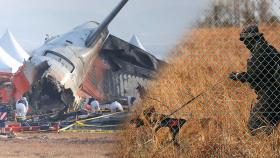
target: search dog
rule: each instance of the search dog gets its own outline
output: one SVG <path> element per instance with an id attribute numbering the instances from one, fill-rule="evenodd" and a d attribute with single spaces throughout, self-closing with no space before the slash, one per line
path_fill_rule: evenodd
<path id="1" fill-rule="evenodd" d="M 143 118 L 142 119 L 140 114 L 137 118 L 131 120 L 130 123 L 132 125 L 136 128 L 143 126 L 147 126 L 152 127 L 154 134 L 158 132 L 158 130 L 162 128 L 163 127 L 168 127 L 170 132 L 172 135 L 172 141 L 174 146 L 178 147 L 180 146 L 178 140 L 177 141 L 177 136 L 179 132 L 182 127 L 186 122 L 186 121 L 187 120 L 183 119 L 172 118 L 167 115 L 161 114 L 156 113 L 155 108 L 152 106 L 148 108 L 144 110 L 143 110 L 142 114 Z"/>
<path id="2" fill-rule="evenodd" d="M 209 133 L 217 133 L 217 134 L 221 133 L 222 129 L 222 124 L 221 122 L 211 118 L 204 118 L 187 120 L 182 118 L 171 118 L 170 116 L 162 114 L 158 114 L 153 106 L 143 109 L 142 113 L 135 118 L 130 120 L 130 124 L 134 126 L 132 127 L 138 128 L 142 126 L 147 126 L 153 129 L 153 134 L 156 139 L 155 135 L 161 128 L 165 127 L 169 128 L 169 132 L 171 133 L 173 145 L 176 147 L 180 147 L 179 140 L 178 142 L 179 132 L 180 134 L 180 138 L 188 138 L 189 140 L 188 142 L 192 140 L 205 142 L 208 137 L 207 137 Z"/>

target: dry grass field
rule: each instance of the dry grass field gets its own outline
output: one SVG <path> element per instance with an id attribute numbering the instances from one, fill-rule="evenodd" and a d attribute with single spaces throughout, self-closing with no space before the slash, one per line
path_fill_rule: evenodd
<path id="1" fill-rule="evenodd" d="M 39 134 L 18 134 L 18 137 L 14 139 L 0 139 L 1 153 L 0 157 L 7 158 L 13 157 L 28 158 L 85 158 L 114 157 L 113 150 L 118 143 L 118 140 L 115 134 L 104 134 L 82 133 L 43 133 Z"/>
<path id="2" fill-rule="evenodd" d="M 239 36 L 240 28 L 202 28 L 193 30 L 179 43 L 171 56 L 170 65 L 160 72 L 156 81 L 150 84 L 149 89 L 148 96 L 161 100 L 161 103 L 153 100 L 147 99 L 142 101 L 139 106 L 137 112 L 150 105 L 154 105 L 159 113 L 169 114 L 173 110 L 179 107 L 196 95 L 206 90 L 206 93 L 184 108 L 175 114 L 174 117 L 187 119 L 189 121 L 182 131 L 179 136 L 181 145 L 181 149 L 177 149 L 168 143 L 163 141 L 166 137 L 167 129 L 163 129 L 158 132 L 157 136 L 161 142 L 155 143 L 148 141 L 152 138 L 151 129 L 145 127 L 137 129 L 129 128 L 122 133 L 123 139 L 118 147 L 118 152 L 119 156 L 132 157 L 199 157 L 203 158 L 208 157 L 280 157 L 280 132 L 276 129 L 273 134 L 269 136 L 263 135 L 251 136 L 248 131 L 247 126 L 247 121 L 251 107 L 256 101 L 256 96 L 247 84 L 232 81 L 227 78 L 228 73 L 232 71 L 246 71 L 247 60 L 249 56 L 249 52 L 239 40 Z M 265 38 L 280 51 L 280 26 L 273 26 L 264 26 L 260 27 L 260 31 L 264 33 Z M 212 126 L 204 129 L 197 120 L 204 118 L 209 118 L 218 122 L 220 127 Z"/>

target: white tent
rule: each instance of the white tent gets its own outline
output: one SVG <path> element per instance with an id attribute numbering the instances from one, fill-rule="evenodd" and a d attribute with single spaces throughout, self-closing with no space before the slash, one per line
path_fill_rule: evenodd
<path id="1" fill-rule="evenodd" d="M 26 52 L 16 40 L 12 33 L 8 30 L 7 30 L 5 34 L 4 34 L 0 40 L 0 45 L 9 55 L 20 63 L 23 63 L 23 61 L 28 59 L 29 57 L 28 53 Z"/>
<path id="2" fill-rule="evenodd" d="M 131 44 L 146 51 L 146 50 L 143 45 L 139 39 L 136 35 L 133 35 L 130 41 L 130 45 Z"/>
<path id="3" fill-rule="evenodd" d="M 15 73 L 22 64 L 9 55 L 1 46 L 0 49 L 0 72 L 10 72 Z"/>
<path id="4" fill-rule="evenodd" d="M 0 61 L 0 72 L 11 73 L 12 73 L 12 68 L 5 63 L 1 60 Z"/>

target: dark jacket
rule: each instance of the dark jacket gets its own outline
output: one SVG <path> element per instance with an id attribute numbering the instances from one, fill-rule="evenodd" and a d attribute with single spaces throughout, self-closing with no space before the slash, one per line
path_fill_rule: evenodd
<path id="1" fill-rule="evenodd" d="M 264 39 L 263 39 L 256 43 L 256 44 L 252 50 L 251 51 L 251 55 L 247 62 L 247 72 L 243 72 L 238 74 L 237 77 L 241 82 L 247 82 L 250 84 L 251 88 L 255 90 L 257 94 L 259 94 L 265 92 L 273 86 L 275 86 L 274 87 L 278 85 L 276 82 L 277 78 L 278 75 L 275 73 L 280 73 L 277 70 L 280 63 L 280 55 L 276 49 L 272 46 L 267 43 Z"/>

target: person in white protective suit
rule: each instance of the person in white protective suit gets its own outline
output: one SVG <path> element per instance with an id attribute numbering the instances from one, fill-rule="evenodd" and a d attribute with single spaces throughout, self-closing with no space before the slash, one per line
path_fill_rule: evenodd
<path id="1" fill-rule="evenodd" d="M 122 106 L 119 102 L 115 101 L 110 104 L 110 108 L 111 112 L 122 111 L 124 111 Z"/>
<path id="2" fill-rule="evenodd" d="M 100 111 L 100 107 L 99 103 L 96 99 L 92 97 L 93 98 L 87 98 L 86 100 L 86 104 L 90 105 L 92 113 L 96 113 Z"/>
<path id="3" fill-rule="evenodd" d="M 24 120 L 26 119 L 26 115 L 28 111 L 29 107 L 28 101 L 27 101 L 26 97 L 23 97 L 19 99 L 16 103 L 16 117 L 20 119 L 18 120 Z"/>

